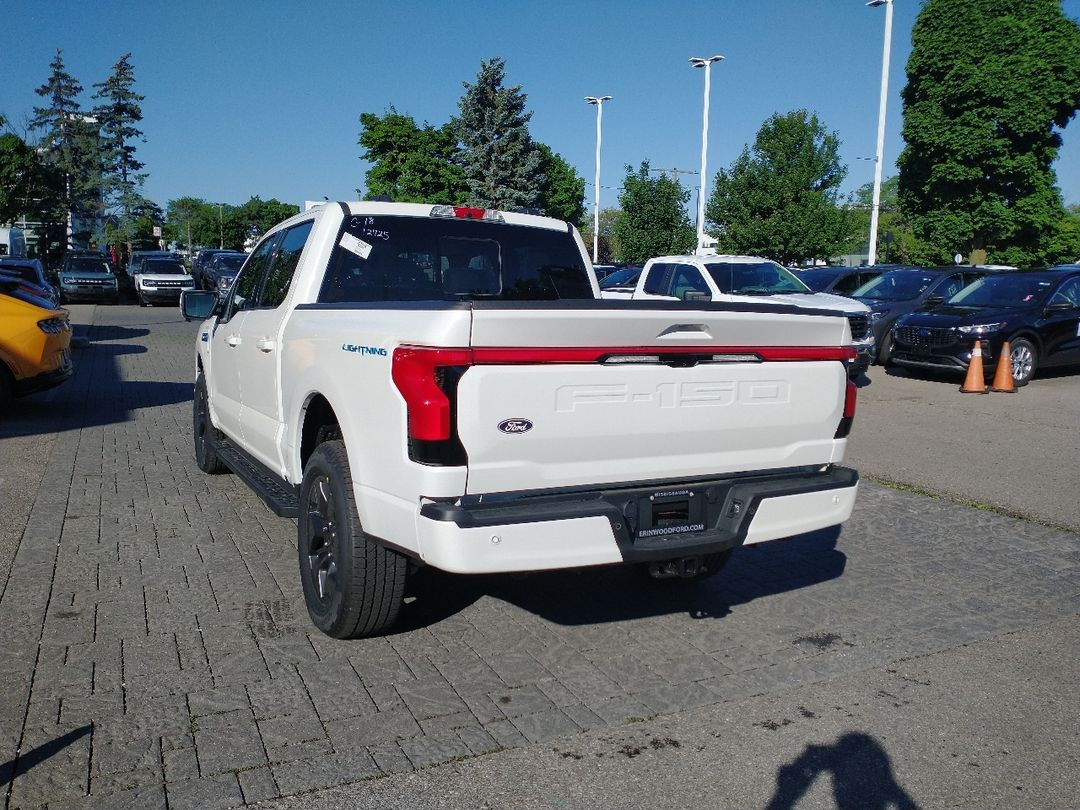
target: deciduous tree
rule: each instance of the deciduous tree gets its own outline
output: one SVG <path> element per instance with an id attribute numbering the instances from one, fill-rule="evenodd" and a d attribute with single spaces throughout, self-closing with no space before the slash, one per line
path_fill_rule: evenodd
<path id="1" fill-rule="evenodd" d="M 619 201 L 621 212 L 613 223 L 612 231 L 618 245 L 618 260 L 625 263 L 640 264 L 655 256 L 686 253 L 692 249 L 696 240 L 695 231 L 688 218 L 685 208 L 691 193 L 674 180 L 664 176 L 650 177 L 649 161 L 643 161 L 636 172 L 628 164 Z"/>
<path id="2" fill-rule="evenodd" d="M 438 128 L 425 124 L 421 129 L 411 116 L 400 114 L 392 106 L 383 117 L 368 112 L 360 114 L 361 132 L 358 143 L 366 150 L 361 157 L 373 164 L 366 174 L 366 199 L 386 195 L 396 201 L 438 204 L 460 204 L 466 199 L 465 173 L 459 164 L 459 150 L 453 126 L 446 124 Z"/>
<path id="3" fill-rule="evenodd" d="M 1048 259 L 1050 241 L 1064 215 L 1052 165 L 1062 142 L 1060 132 L 1080 106 L 1080 25 L 1065 16 L 1059 0 L 926 0 L 914 27 L 903 98 L 905 147 L 899 158 L 901 203 L 927 247 L 923 261 L 944 262 L 956 252 L 986 251 L 993 260 L 1013 264 L 1030 264 Z"/>
<path id="4" fill-rule="evenodd" d="M 537 143 L 536 147 L 541 156 L 540 167 L 544 180 L 539 197 L 538 206 L 546 215 L 571 222 L 576 225 L 581 224 L 585 211 L 584 203 L 585 181 L 577 173 L 562 157 L 545 144 Z"/>
<path id="5" fill-rule="evenodd" d="M 713 192 L 706 208 L 707 219 L 715 229 L 720 247 L 724 252 L 765 256 L 787 265 L 807 259 L 827 258 L 841 252 L 851 238 L 851 224 L 848 214 L 838 203 L 838 187 L 847 172 L 838 157 L 839 137 L 829 132 L 816 116 L 802 109 L 783 114 L 774 114 L 759 128 L 753 147 L 746 147 L 732 165 L 716 175 Z"/>

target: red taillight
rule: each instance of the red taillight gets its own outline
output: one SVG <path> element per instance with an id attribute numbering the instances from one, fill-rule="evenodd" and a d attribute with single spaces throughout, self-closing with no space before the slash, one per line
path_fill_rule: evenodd
<path id="1" fill-rule="evenodd" d="M 848 378 L 845 398 L 844 413 L 844 418 L 854 418 L 856 407 L 856 402 L 858 389 L 854 382 Z"/>
<path id="2" fill-rule="evenodd" d="M 841 439 L 846 438 L 849 434 L 852 426 L 856 408 L 857 387 L 849 378 L 846 382 L 846 388 L 844 408 L 842 418 L 834 435 L 834 439 Z"/>
<path id="3" fill-rule="evenodd" d="M 439 370 L 443 368 L 467 366 L 472 364 L 472 350 L 466 349 L 410 347 L 401 347 L 394 350 L 392 366 L 392 380 L 406 402 L 408 413 L 408 433 L 411 438 L 427 441 L 442 441 L 450 439 L 452 434 L 450 401 L 446 393 L 439 385 Z"/>

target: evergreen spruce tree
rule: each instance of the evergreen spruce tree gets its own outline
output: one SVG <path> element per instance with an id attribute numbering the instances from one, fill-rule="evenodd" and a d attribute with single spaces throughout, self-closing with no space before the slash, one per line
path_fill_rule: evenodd
<path id="1" fill-rule="evenodd" d="M 128 52 L 115 63 L 111 77 L 93 86 L 98 89 L 93 98 L 102 102 L 92 110 L 100 129 L 103 188 L 102 198 L 106 209 L 116 217 L 118 238 L 127 244 L 130 251 L 138 220 L 145 217 L 146 203 L 139 190 L 147 174 L 138 172 L 145 165 L 135 157 L 135 141 L 144 140 L 142 132 L 135 126 L 142 120 L 140 103 L 145 98 L 134 91 L 134 73 Z"/>
<path id="2" fill-rule="evenodd" d="M 541 154 L 529 135 L 528 126 L 532 114 L 525 111 L 526 96 L 519 86 L 504 88 L 505 61 L 499 57 L 482 62 L 474 84 L 463 82 L 466 92 L 459 101 L 460 115 L 451 121 L 462 147 L 462 161 L 469 195 L 468 204 L 482 207 L 506 209 L 537 206 L 544 184 Z"/>
<path id="3" fill-rule="evenodd" d="M 100 198 L 100 177 L 98 135 L 92 120 L 83 113 L 79 100 L 83 87 L 65 68 L 62 50 L 58 49 L 50 66 L 51 72 L 47 82 L 34 91 L 48 101 L 46 106 L 34 108 L 34 114 L 29 123 L 31 130 L 43 130 L 38 146 L 43 164 L 63 178 L 62 210 L 57 213 L 57 219 L 61 220 L 96 212 Z"/>

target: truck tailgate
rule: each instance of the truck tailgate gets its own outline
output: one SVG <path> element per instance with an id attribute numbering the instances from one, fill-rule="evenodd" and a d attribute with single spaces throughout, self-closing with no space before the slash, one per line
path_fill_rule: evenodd
<path id="1" fill-rule="evenodd" d="M 844 413 L 847 376 L 841 359 L 851 337 L 843 317 L 800 313 L 789 308 L 764 306 L 729 310 L 676 308 L 597 309 L 588 313 L 555 309 L 474 309 L 471 345 L 478 359 L 457 384 L 458 433 L 468 456 L 468 494 L 687 478 L 839 462 L 845 442 L 834 438 Z"/>

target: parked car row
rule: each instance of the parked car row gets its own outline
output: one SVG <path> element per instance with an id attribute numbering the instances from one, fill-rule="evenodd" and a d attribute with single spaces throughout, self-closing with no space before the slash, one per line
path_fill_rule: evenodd
<path id="1" fill-rule="evenodd" d="M 966 373 L 976 341 L 980 344 L 985 373 L 992 374 L 1007 340 L 1009 347 L 1013 379 L 1018 387 L 1028 383 L 1037 369 L 1080 364 L 1080 263 L 1038 271 L 1003 272 L 983 275 L 938 304 L 900 317 L 890 332 L 891 351 L 886 362 L 906 367 L 938 371 Z"/>

